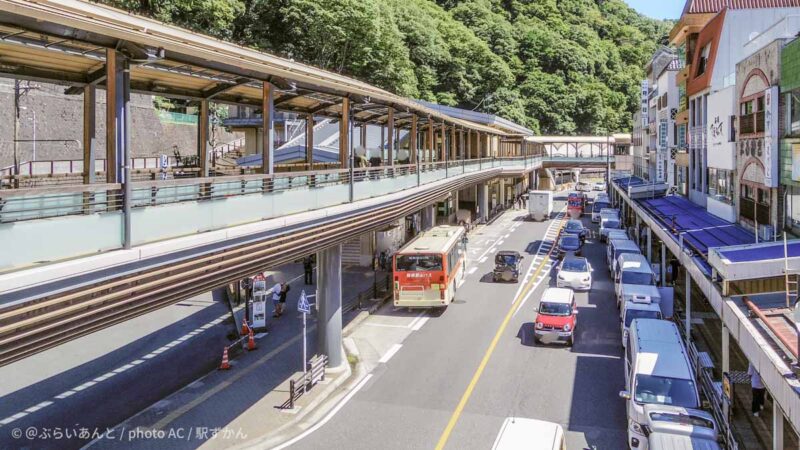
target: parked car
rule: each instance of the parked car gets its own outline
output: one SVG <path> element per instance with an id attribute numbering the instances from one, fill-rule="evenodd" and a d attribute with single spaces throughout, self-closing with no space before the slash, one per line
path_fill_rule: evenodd
<path id="1" fill-rule="evenodd" d="M 612 205 L 605 199 L 601 199 L 595 198 L 595 199 L 592 205 L 592 210 L 591 221 L 594 223 L 599 223 L 601 219 L 601 215 L 600 212 L 604 209 L 609 209 Z"/>
<path id="2" fill-rule="evenodd" d="M 586 258 L 582 257 L 575 257 L 571 256 L 565 258 L 557 268 L 557 287 L 562 287 L 571 288 L 575 290 L 587 290 L 591 289 L 592 283 L 592 268 Z"/>
<path id="3" fill-rule="evenodd" d="M 593 190 L 598 191 L 604 191 L 606 187 L 606 183 L 604 182 L 595 182 L 593 186 Z"/>
<path id="4" fill-rule="evenodd" d="M 613 240 L 626 240 L 630 239 L 626 231 L 621 229 L 612 229 L 608 231 L 606 237 L 606 241 L 609 242 Z"/>
<path id="5" fill-rule="evenodd" d="M 622 229 L 622 225 L 619 219 L 611 217 L 601 215 L 600 228 L 599 233 L 601 241 L 607 241 L 607 236 L 610 230 L 618 230 Z"/>
<path id="6" fill-rule="evenodd" d="M 572 235 L 562 235 L 558 243 L 558 257 L 562 258 L 569 253 L 580 256 L 582 252 L 582 248 L 583 244 L 579 237 Z"/>
<path id="7" fill-rule="evenodd" d="M 493 281 L 496 282 L 500 281 L 513 282 L 518 282 L 521 263 L 523 257 L 518 251 L 499 251 L 495 256 L 495 267 L 493 271 Z"/>
<path id="8" fill-rule="evenodd" d="M 576 219 L 570 219 L 566 224 L 562 231 L 562 235 L 571 235 L 579 237 L 582 242 L 584 242 L 587 234 L 588 234 L 581 221 Z"/>
<path id="9" fill-rule="evenodd" d="M 592 185 L 588 183 L 583 182 L 579 182 L 577 183 L 576 184 L 576 190 L 579 191 L 588 192 L 592 191 Z"/>
<path id="10" fill-rule="evenodd" d="M 559 424 L 540 420 L 516 417 L 507 417 L 504 422 L 491 450 L 517 450 L 521 449 L 532 450 L 562 450 L 566 449 L 565 437 L 563 429 Z"/>
<path id="11" fill-rule="evenodd" d="M 573 291 L 565 288 L 547 288 L 542 295 L 534 325 L 535 329 L 534 339 L 536 343 L 564 342 L 571 347 L 574 342 L 574 335 L 576 324 L 576 317 L 578 313 Z"/>
<path id="12" fill-rule="evenodd" d="M 718 442 L 718 433 L 716 423 L 712 415 L 707 412 L 696 409 L 654 404 L 649 404 L 644 406 L 644 411 L 647 418 L 646 426 L 649 449 L 654 450 L 688 449 L 699 450 L 718 450 L 722 448 Z"/>

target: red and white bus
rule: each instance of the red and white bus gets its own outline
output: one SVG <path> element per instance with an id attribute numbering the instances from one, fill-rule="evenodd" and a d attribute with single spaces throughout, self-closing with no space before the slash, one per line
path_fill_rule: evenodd
<path id="1" fill-rule="evenodd" d="M 422 233 L 400 250 L 393 257 L 394 306 L 414 308 L 445 307 L 453 301 L 458 282 L 465 276 L 466 254 L 462 242 L 465 232 L 464 228 L 459 226 L 438 226 Z"/>

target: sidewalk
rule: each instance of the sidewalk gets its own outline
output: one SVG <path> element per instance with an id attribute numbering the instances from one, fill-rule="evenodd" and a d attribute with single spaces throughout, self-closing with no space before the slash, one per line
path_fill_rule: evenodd
<path id="1" fill-rule="evenodd" d="M 295 402 L 294 411 L 280 408 L 289 398 L 288 381 L 302 372 L 302 315 L 295 310 L 301 290 L 305 289 L 307 294 L 314 294 L 315 286 L 303 286 L 302 264 L 286 265 L 277 271 L 265 272 L 269 284 L 277 278 L 290 283 L 292 287 L 287 300 L 286 313 L 280 318 L 273 318 L 268 314 L 266 333 L 259 334 L 256 340 L 258 348 L 250 352 L 236 348 L 230 352 L 232 369 L 225 371 L 214 371 L 155 404 L 115 427 L 105 438 L 96 440 L 89 445 L 93 448 L 109 448 L 123 445 L 127 448 L 164 448 L 193 449 L 201 446 L 208 449 L 246 447 L 253 442 L 263 442 L 314 410 L 315 405 L 331 395 L 352 373 L 351 364 L 345 364 L 343 369 L 326 374 L 326 380 Z M 343 272 L 343 302 L 361 292 L 372 289 L 374 281 L 373 271 L 364 268 L 344 267 Z M 316 353 L 317 335 L 314 308 L 307 319 L 308 358 Z M 343 304 L 343 325 L 347 325 L 355 319 L 363 320 L 365 313 Z M 362 299 L 362 306 L 378 305 L 370 299 Z M 243 313 L 243 306 L 237 306 L 235 312 L 240 318 Z M 220 347 L 220 359 L 224 350 Z"/>

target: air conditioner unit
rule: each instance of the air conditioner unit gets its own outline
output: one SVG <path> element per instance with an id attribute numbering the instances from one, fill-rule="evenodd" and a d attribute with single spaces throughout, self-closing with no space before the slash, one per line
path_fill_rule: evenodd
<path id="1" fill-rule="evenodd" d="M 760 225 L 758 234 L 760 241 L 772 241 L 774 237 L 774 228 L 770 225 Z"/>

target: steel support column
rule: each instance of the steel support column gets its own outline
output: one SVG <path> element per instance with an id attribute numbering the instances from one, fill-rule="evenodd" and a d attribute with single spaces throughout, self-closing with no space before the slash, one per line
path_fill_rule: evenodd
<path id="1" fill-rule="evenodd" d="M 722 366 L 721 368 L 723 373 L 730 371 L 730 334 L 728 329 L 724 321 L 722 321 L 721 330 L 722 334 L 721 345 L 721 352 Z"/>
<path id="2" fill-rule="evenodd" d="M 646 252 L 648 261 L 652 264 L 652 231 L 650 227 L 646 227 Z"/>
<path id="3" fill-rule="evenodd" d="M 412 114 L 411 121 L 409 139 L 409 148 L 410 158 L 409 162 L 412 164 L 416 163 L 418 159 L 418 149 L 417 140 L 418 136 L 417 121 L 417 116 Z"/>
<path id="4" fill-rule="evenodd" d="M 685 338 L 687 343 L 691 342 L 691 278 L 690 274 L 685 270 L 685 332 L 686 334 Z"/>
<path id="5" fill-rule="evenodd" d="M 197 143 L 197 152 L 199 168 L 200 169 L 199 176 L 204 178 L 209 176 L 208 159 L 208 151 L 209 141 L 208 137 L 209 127 L 209 101 L 205 99 L 200 100 L 198 116 Z"/>
<path id="6" fill-rule="evenodd" d="M 262 91 L 262 128 L 263 132 L 262 137 L 262 173 L 267 174 L 274 174 L 274 87 L 268 82 L 263 82 Z"/>
<path id="7" fill-rule="evenodd" d="M 96 170 L 94 153 L 96 146 L 96 86 L 91 84 L 83 87 L 83 139 L 82 143 L 83 151 L 83 184 L 89 184 L 94 183 Z"/>
<path id="8" fill-rule="evenodd" d="M 387 153 L 388 165 L 393 166 L 395 159 L 395 145 L 394 140 L 395 136 L 394 115 L 394 109 L 389 106 L 387 116 L 387 136 L 388 134 Z"/>
<path id="9" fill-rule="evenodd" d="M 352 168 L 349 146 L 350 128 L 350 99 L 346 97 L 342 99 L 341 112 L 341 116 L 339 124 L 339 161 L 342 168 Z"/>
<path id="10" fill-rule="evenodd" d="M 314 146 L 314 128 L 315 124 L 314 121 L 313 114 L 307 114 L 305 120 L 306 129 L 305 138 L 305 155 L 307 167 L 309 171 L 314 171 L 314 158 L 313 154 Z"/>
<path id="11" fill-rule="evenodd" d="M 317 253 L 317 300 L 318 313 L 317 317 L 318 329 L 318 352 L 327 356 L 330 369 L 343 365 L 342 351 L 342 246 L 338 245 Z"/>
<path id="12" fill-rule="evenodd" d="M 661 257 L 660 278 L 662 287 L 666 285 L 666 277 L 665 279 L 666 271 L 666 257 L 667 251 L 665 242 L 661 240 Z"/>
<path id="13" fill-rule="evenodd" d="M 427 138 L 427 151 L 430 152 L 430 157 L 426 160 L 430 161 L 433 160 L 433 155 L 434 157 L 436 147 L 435 142 L 434 123 L 429 115 L 428 117 Z"/>

